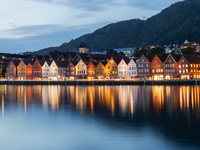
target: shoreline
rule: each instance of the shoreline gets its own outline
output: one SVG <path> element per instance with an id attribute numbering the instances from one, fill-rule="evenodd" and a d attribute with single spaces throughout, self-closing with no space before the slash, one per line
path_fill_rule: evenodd
<path id="1" fill-rule="evenodd" d="M 153 81 L 131 81 L 133 80 L 127 81 L 117 81 L 113 80 L 107 81 L 34 81 L 26 80 L 18 81 L 20 80 L 10 81 L 5 80 L 1 81 L 0 79 L 0 85 L 200 85 L 200 80 L 195 79 L 191 79 L 189 80 L 171 80 Z"/>

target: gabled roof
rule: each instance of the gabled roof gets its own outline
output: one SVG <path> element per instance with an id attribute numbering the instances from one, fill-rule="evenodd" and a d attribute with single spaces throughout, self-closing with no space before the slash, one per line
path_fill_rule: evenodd
<path id="1" fill-rule="evenodd" d="M 41 60 L 37 61 L 40 63 L 40 66 L 43 66 L 45 62 L 45 60 Z"/>
<path id="2" fill-rule="evenodd" d="M 182 56 L 183 55 L 172 54 L 171 55 L 177 63 L 178 63 Z"/>
<path id="3" fill-rule="evenodd" d="M 16 67 L 19 65 L 20 61 L 21 60 L 11 60 L 15 66 Z"/>
<path id="4" fill-rule="evenodd" d="M 196 64 L 196 63 L 200 64 L 200 57 L 192 55 L 183 55 L 183 58 L 184 56 L 186 60 L 190 63 Z"/>
<path id="5" fill-rule="evenodd" d="M 66 68 L 69 62 L 67 61 L 55 61 L 56 65 L 59 67 L 63 67 L 64 68 L 65 66 Z"/>
<path id="6" fill-rule="evenodd" d="M 98 63 L 97 62 L 89 61 L 96 67 Z"/>
<path id="7" fill-rule="evenodd" d="M 116 58 L 113 58 L 117 65 L 119 65 L 120 61 L 121 63 L 122 58 L 114 57 Z"/>
<path id="8" fill-rule="evenodd" d="M 168 54 L 159 54 L 156 56 L 158 56 L 160 60 L 164 63 L 166 59 L 168 56 Z"/>
<path id="9" fill-rule="evenodd" d="M 51 65 L 52 61 L 53 60 L 48 60 L 46 61 L 49 66 Z"/>
<path id="10" fill-rule="evenodd" d="M 70 61 L 75 67 L 77 65 L 79 61 Z"/>
<path id="11" fill-rule="evenodd" d="M 145 56 L 150 62 L 151 63 L 154 57 L 155 56 L 146 56 L 148 55 Z"/>
<path id="12" fill-rule="evenodd" d="M 29 64 L 31 64 L 33 67 L 34 61 L 30 60 L 23 60 L 23 61 L 26 66 Z"/>

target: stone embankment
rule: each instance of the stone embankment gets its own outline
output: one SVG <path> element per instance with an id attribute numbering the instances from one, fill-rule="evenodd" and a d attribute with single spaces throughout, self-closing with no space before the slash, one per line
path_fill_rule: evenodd
<path id="1" fill-rule="evenodd" d="M 200 80 L 171 80 L 153 81 L 132 81 L 134 80 L 126 81 L 120 81 L 113 80 L 101 81 L 33 81 L 35 80 L 31 81 L 27 80 L 21 81 L 1 81 L 0 79 L 0 85 L 200 85 Z"/>

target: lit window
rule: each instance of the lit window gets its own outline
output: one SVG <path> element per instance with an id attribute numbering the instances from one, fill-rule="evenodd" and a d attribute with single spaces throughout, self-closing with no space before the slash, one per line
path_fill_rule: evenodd
<path id="1" fill-rule="evenodd" d="M 181 68 L 181 65 L 179 65 L 179 68 Z"/>
<path id="2" fill-rule="evenodd" d="M 181 73 L 181 70 L 179 70 L 179 73 Z"/>
<path id="3" fill-rule="evenodd" d="M 152 71 L 153 74 L 155 72 L 153 68 Z"/>
<path id="4" fill-rule="evenodd" d="M 191 70 L 191 74 L 193 72 L 192 68 Z"/>
<path id="5" fill-rule="evenodd" d="M 182 65 L 183 68 L 186 66 Z"/>
<path id="6" fill-rule="evenodd" d="M 185 73 L 185 70 L 183 70 L 183 73 Z"/>
<path id="7" fill-rule="evenodd" d="M 186 68 L 188 68 L 188 65 L 186 63 Z"/>
<path id="8" fill-rule="evenodd" d="M 196 67 L 198 67 L 198 64 L 196 64 Z"/>
<path id="9" fill-rule="evenodd" d="M 191 66 L 192 68 L 192 63 Z"/>
<path id="10" fill-rule="evenodd" d="M 186 73 L 188 73 L 188 69 L 186 69 Z"/>
<path id="11" fill-rule="evenodd" d="M 184 60 L 182 60 L 182 63 L 184 63 Z"/>

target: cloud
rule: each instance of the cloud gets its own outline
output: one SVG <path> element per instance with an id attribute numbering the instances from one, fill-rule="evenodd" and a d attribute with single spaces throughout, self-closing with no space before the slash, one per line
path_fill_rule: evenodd
<path id="1" fill-rule="evenodd" d="M 165 7 L 178 0 L 163 1 L 159 0 L 153 0 L 150 2 L 146 0 L 94 0 L 90 1 L 82 0 L 24 0 L 10 0 L 8 1 L 0 1 L 0 17 L 1 21 L 0 36 L 1 39 L 18 39 L 33 36 L 38 36 L 50 33 L 63 32 L 67 30 L 72 30 L 76 32 L 74 29 L 81 29 L 86 28 L 94 30 L 107 24 L 119 21 L 137 18 L 141 19 L 145 16 L 147 18 L 157 13 L 161 10 L 160 7 Z"/>

